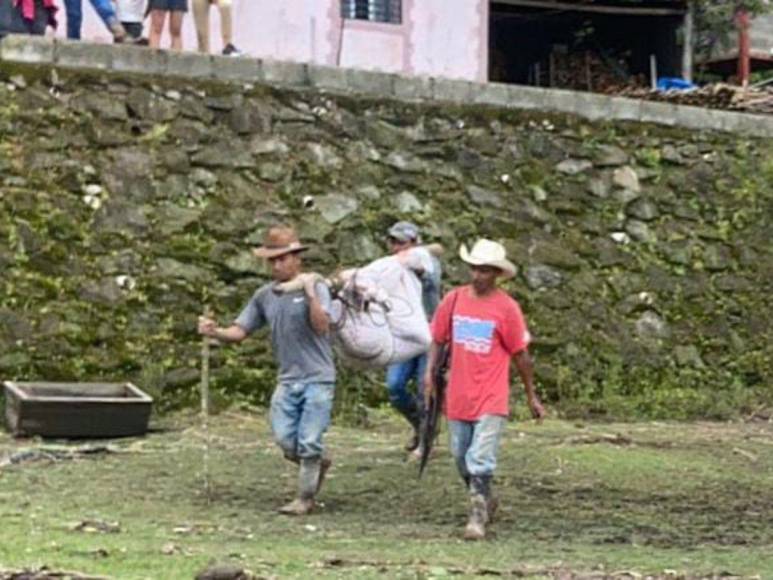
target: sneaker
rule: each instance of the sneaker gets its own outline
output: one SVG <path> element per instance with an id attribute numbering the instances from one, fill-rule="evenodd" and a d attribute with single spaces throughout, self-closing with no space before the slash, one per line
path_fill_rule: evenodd
<path id="1" fill-rule="evenodd" d="M 313 499 L 308 499 L 296 498 L 291 502 L 279 508 L 278 512 L 285 515 L 299 516 L 308 514 L 314 509 L 315 503 Z"/>
<path id="2" fill-rule="evenodd" d="M 241 51 L 231 43 L 229 43 L 222 49 L 222 56 L 228 56 L 239 57 L 245 54 Z"/>

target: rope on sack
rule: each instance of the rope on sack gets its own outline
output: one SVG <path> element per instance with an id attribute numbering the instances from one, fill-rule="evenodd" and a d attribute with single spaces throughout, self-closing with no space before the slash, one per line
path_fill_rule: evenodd
<path id="1" fill-rule="evenodd" d="M 374 328 L 390 327 L 388 318 L 392 307 L 388 302 L 379 302 L 363 299 L 357 285 L 357 275 L 360 269 L 357 269 L 341 290 L 335 292 L 333 297 L 341 303 L 341 317 L 336 321 L 330 321 L 337 333 L 346 327 L 350 329 L 355 343 L 362 325 L 357 324 L 357 319 L 361 316 L 367 316 Z M 346 341 L 341 340 L 337 341 L 339 349 L 345 357 L 352 361 L 368 364 L 384 356 L 386 350 L 389 354 L 390 360 L 396 349 L 394 336 L 390 331 L 389 336 L 391 341 L 387 349 L 382 349 L 374 354 L 366 355 L 348 348 Z M 378 304 L 383 310 L 383 322 L 377 319 L 374 312 L 370 308 L 370 304 Z M 347 293 L 353 297 L 347 297 Z M 347 326 L 347 320 L 351 323 Z"/>

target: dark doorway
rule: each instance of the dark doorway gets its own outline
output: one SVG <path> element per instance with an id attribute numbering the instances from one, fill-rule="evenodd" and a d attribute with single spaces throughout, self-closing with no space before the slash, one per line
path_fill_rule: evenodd
<path id="1" fill-rule="evenodd" d="M 492 2 L 490 14 L 490 80 L 501 82 L 604 92 L 619 87 L 633 85 L 649 85 L 653 54 L 658 77 L 681 77 L 682 55 L 678 33 L 684 19 L 671 2 L 668 15 L 629 13 L 631 4 L 620 13 L 615 13 L 616 6 L 604 5 L 611 12 L 591 12 L 565 8 L 570 2 L 560 3 L 561 8 L 536 7 L 531 4 L 550 6 L 550 2 L 529 2 L 519 6 L 517 0 Z"/>

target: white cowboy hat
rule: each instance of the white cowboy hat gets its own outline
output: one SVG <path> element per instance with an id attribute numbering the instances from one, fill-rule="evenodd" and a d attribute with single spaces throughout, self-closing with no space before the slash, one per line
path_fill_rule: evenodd
<path id="1" fill-rule="evenodd" d="M 488 266 L 495 267 L 501 270 L 506 278 L 510 278 L 515 276 L 517 269 L 515 265 L 506 258 L 506 250 L 501 244 L 487 239 L 479 239 L 473 246 L 471 251 L 468 252 L 466 245 L 462 244 L 460 250 L 460 256 L 463 261 L 469 264 L 477 266 Z"/>

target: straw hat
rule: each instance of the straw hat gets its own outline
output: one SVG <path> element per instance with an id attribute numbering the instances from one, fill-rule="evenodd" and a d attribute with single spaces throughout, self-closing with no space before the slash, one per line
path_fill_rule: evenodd
<path id="1" fill-rule="evenodd" d="M 267 259 L 275 258 L 283 255 L 289 253 L 301 252 L 309 249 L 309 246 L 302 244 L 293 228 L 288 226 L 274 226 L 269 229 L 264 237 L 263 245 L 253 250 L 253 252 L 257 257 Z"/>
<path id="2" fill-rule="evenodd" d="M 460 256 L 463 261 L 474 266 L 489 266 L 497 268 L 501 270 L 506 278 L 514 277 L 517 270 L 515 265 L 507 259 L 505 247 L 496 242 L 486 239 L 479 239 L 473 246 L 470 252 L 463 243 L 460 249 Z"/>

